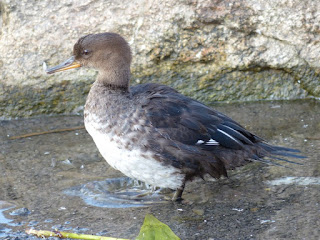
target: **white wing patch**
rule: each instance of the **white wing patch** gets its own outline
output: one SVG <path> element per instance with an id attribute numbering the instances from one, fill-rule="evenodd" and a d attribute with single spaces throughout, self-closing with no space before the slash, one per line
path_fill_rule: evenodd
<path id="1" fill-rule="evenodd" d="M 200 140 L 199 139 L 196 143 L 196 145 L 200 145 L 204 143 L 206 141 Z"/>
<path id="2" fill-rule="evenodd" d="M 217 140 L 211 139 L 209 141 L 204 144 L 207 145 L 219 145 L 219 142 L 215 141 Z"/>
<path id="3" fill-rule="evenodd" d="M 219 145 L 219 142 L 215 141 L 217 140 L 211 139 L 210 140 L 206 142 L 203 140 L 198 140 L 196 143 L 196 145 L 200 145 L 204 143 L 206 144 L 204 145 Z"/>

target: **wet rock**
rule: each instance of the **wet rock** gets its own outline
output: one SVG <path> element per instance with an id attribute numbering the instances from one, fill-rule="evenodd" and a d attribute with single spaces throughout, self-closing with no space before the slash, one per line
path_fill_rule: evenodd
<path id="1" fill-rule="evenodd" d="M 133 83 L 152 81 L 171 85 L 184 93 L 206 102 L 217 100 L 227 101 L 234 100 L 283 99 L 301 98 L 309 96 L 320 97 L 319 78 L 320 43 L 317 39 L 320 28 L 319 1 L 280 0 L 246 0 L 242 1 L 232 0 L 220 1 L 216 0 L 182 1 L 139 1 L 109 2 L 88 0 L 84 2 L 73 2 L 63 0 L 58 3 L 50 1 L 25 1 L 10 0 L 0 3 L 0 23 L 1 27 L 0 56 L 1 75 L 0 80 L 0 107 L 2 116 L 27 116 L 36 114 L 80 112 L 91 83 L 95 79 L 96 72 L 92 70 L 69 71 L 62 74 L 46 75 L 42 67 L 44 61 L 51 66 L 60 62 L 72 54 L 72 46 L 79 37 L 89 33 L 112 31 L 122 34 L 129 42 L 135 57 L 132 68 L 133 74 Z"/>
<path id="2" fill-rule="evenodd" d="M 26 208 L 19 208 L 21 209 L 17 209 L 11 212 L 10 215 L 25 216 L 29 215 L 31 212 Z"/>

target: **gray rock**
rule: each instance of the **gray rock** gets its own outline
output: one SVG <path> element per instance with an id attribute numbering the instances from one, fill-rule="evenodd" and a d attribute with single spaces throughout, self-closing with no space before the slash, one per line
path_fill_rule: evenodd
<path id="1" fill-rule="evenodd" d="M 30 211 L 26 208 L 18 208 L 20 209 L 16 209 L 11 212 L 10 215 L 25 216 L 29 215 L 30 213 Z"/>
<path id="2" fill-rule="evenodd" d="M 134 57 L 132 69 L 133 75 L 133 84 L 150 81 L 171 85 L 182 92 L 205 102 L 216 101 L 238 101 L 268 99 L 292 99 L 310 97 L 320 97 L 319 71 L 320 67 L 320 44 L 319 40 L 320 24 L 320 2 L 311 0 L 300 1 L 296 0 L 230 0 L 222 1 L 218 0 L 142 1 L 136 0 L 112 1 L 92 0 L 78 1 L 64 0 L 60 1 L 9 0 L 0 2 L 0 64 L 1 68 L 0 89 L 0 116 L 27 116 L 37 114 L 80 112 L 79 106 L 83 105 L 90 86 L 94 79 L 96 72 L 92 70 L 75 70 L 49 76 L 44 73 L 42 66 L 44 61 L 51 66 L 59 63 L 72 55 L 72 48 L 77 39 L 85 34 L 109 31 L 117 32 L 124 36 L 130 43 Z"/>

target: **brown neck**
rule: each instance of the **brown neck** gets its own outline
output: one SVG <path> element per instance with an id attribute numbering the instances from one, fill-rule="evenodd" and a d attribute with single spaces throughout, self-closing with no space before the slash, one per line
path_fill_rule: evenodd
<path id="1" fill-rule="evenodd" d="M 97 82 L 109 88 L 114 89 L 119 89 L 127 91 L 129 90 L 130 73 L 130 69 L 121 69 L 117 68 L 119 69 L 110 69 L 107 71 L 99 71 L 99 74 L 97 78 Z"/>

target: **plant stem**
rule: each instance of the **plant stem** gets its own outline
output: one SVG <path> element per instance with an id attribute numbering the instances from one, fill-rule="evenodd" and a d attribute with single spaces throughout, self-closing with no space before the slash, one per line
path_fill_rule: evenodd
<path id="1" fill-rule="evenodd" d="M 67 238 L 74 239 L 93 240 L 130 240 L 128 239 L 116 238 L 99 236 L 83 234 L 70 233 L 66 232 L 54 231 L 49 231 L 29 229 L 30 230 L 26 230 L 27 235 L 28 234 L 32 234 L 38 237 L 52 237 Z"/>

